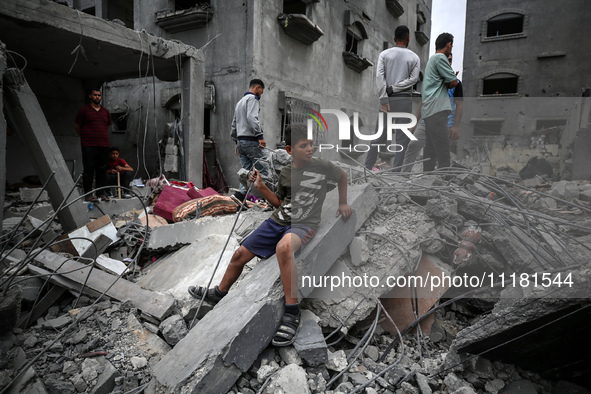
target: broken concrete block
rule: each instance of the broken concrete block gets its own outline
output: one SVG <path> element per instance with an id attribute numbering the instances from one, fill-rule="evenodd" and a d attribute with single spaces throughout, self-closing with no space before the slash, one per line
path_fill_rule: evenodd
<path id="1" fill-rule="evenodd" d="M 527 380 L 518 380 L 511 383 L 503 390 L 503 394 L 537 394 L 538 392 L 535 385 L 531 381 Z"/>
<path id="2" fill-rule="evenodd" d="M 42 202 L 49 201 L 49 196 L 47 190 L 43 190 L 42 193 L 40 188 L 22 188 L 18 190 L 20 194 L 20 199 L 24 202 L 30 203 L 34 201 L 39 196 L 36 202 Z"/>
<path id="3" fill-rule="evenodd" d="M 145 329 L 135 315 L 129 313 L 127 323 L 128 329 L 138 338 L 139 347 L 153 358 L 159 359 L 170 351 L 171 347 L 161 338 L 157 335 Z"/>
<path id="4" fill-rule="evenodd" d="M 459 378 L 454 372 L 449 372 L 444 379 L 444 382 L 446 386 L 450 392 L 453 392 L 463 387 L 468 387 L 472 389 L 473 389 L 473 386 L 469 383 Z"/>
<path id="5" fill-rule="evenodd" d="M 91 392 L 93 394 L 108 394 L 112 392 L 115 385 L 115 379 L 120 376 L 119 371 L 107 360 L 103 357 L 99 357 L 99 361 L 105 369 L 98 376 L 96 385 L 93 388 Z"/>
<path id="6" fill-rule="evenodd" d="M 310 366 L 317 366 L 325 363 L 328 359 L 327 346 L 321 329 L 317 322 L 313 320 L 307 320 L 302 323 L 294 343 L 294 347 L 302 359 Z"/>
<path id="7" fill-rule="evenodd" d="M 34 394 L 47 394 L 45 387 L 33 368 L 29 367 L 11 386 L 6 392 L 9 394 L 29 393 Z"/>
<path id="8" fill-rule="evenodd" d="M 579 190 L 578 186 L 576 182 L 563 180 L 553 184 L 549 194 L 555 197 L 557 197 L 567 201 L 570 201 L 575 198 L 579 198 Z"/>
<path id="9" fill-rule="evenodd" d="M 309 394 L 310 392 L 307 382 L 306 373 L 303 368 L 295 364 L 289 364 L 278 372 L 271 380 L 268 386 L 263 390 L 263 394 L 273 394 L 277 393 L 292 394 Z"/>
<path id="10" fill-rule="evenodd" d="M 14 326 L 15 327 L 19 320 L 21 311 L 21 305 L 23 296 L 22 287 L 15 285 L 10 288 L 4 297 L 4 289 L 2 289 L 2 296 L 0 299 L 0 333 L 10 332 Z"/>
<path id="11" fill-rule="evenodd" d="M 351 257 L 351 263 L 355 266 L 359 266 L 366 262 L 369 257 L 369 252 L 365 238 L 365 237 L 358 236 L 354 237 L 349 246 L 349 249 Z"/>
<path id="12" fill-rule="evenodd" d="M 53 378 L 44 378 L 44 384 L 49 394 L 75 394 L 76 390 L 73 384 L 68 381 L 64 382 Z"/>
<path id="13" fill-rule="evenodd" d="M 300 365 L 302 364 L 302 360 L 296 349 L 292 346 L 288 346 L 286 347 L 280 347 L 278 352 L 281 358 L 285 364 L 293 364 Z"/>
<path id="14" fill-rule="evenodd" d="M 438 198 L 436 199 L 431 199 L 427 201 L 426 207 L 426 212 L 429 217 L 435 220 L 441 221 L 445 219 L 450 216 L 451 212 L 448 203 L 442 199 Z"/>
<path id="15" fill-rule="evenodd" d="M 135 357 L 131 357 L 130 361 L 134 369 L 139 369 L 143 368 L 147 365 L 147 361 L 145 357 L 139 357 L 133 356 Z"/>
<path id="16" fill-rule="evenodd" d="M 591 202 L 591 188 L 583 190 L 582 190 L 579 195 L 579 199 L 586 202 Z"/>
<path id="17" fill-rule="evenodd" d="M 280 368 L 278 363 L 274 361 L 271 361 L 270 363 L 263 365 L 258 369 L 257 374 L 257 381 L 261 384 L 263 384 L 267 379 L 269 377 L 274 373 Z"/>
<path id="18" fill-rule="evenodd" d="M 340 372 L 346 368 L 348 364 L 344 350 L 340 350 L 331 354 L 330 350 L 328 353 L 328 359 L 326 363 L 326 368 L 333 371 Z"/>
<path id="19" fill-rule="evenodd" d="M 274 334 L 283 312 L 283 295 L 276 255 L 259 263 L 192 329 L 153 369 L 153 380 L 147 389 L 147 393 L 168 392 L 182 389 L 197 392 L 204 391 L 217 392 L 228 392 L 243 372 L 248 371 L 260 352 L 268 346 Z M 330 266 L 345 249 L 356 231 L 377 206 L 377 194 L 371 185 L 354 185 L 349 188 L 349 202 L 355 212 L 348 222 L 334 216 L 334 208 L 339 205 L 336 191 L 328 193 L 323 208 L 323 221 L 315 237 L 304 247 L 299 256 L 304 261 L 308 259 L 319 267 Z M 182 366 L 178 361 L 183 359 Z"/>
<path id="20" fill-rule="evenodd" d="M 485 384 L 485 388 L 486 392 L 493 394 L 498 394 L 505 386 L 505 384 L 503 380 L 499 379 L 495 379 L 493 380 L 487 381 Z M 566 391 L 562 391 L 560 392 L 564 392 Z"/>
<path id="21" fill-rule="evenodd" d="M 165 320 L 160 324 L 159 328 L 164 338 L 170 346 L 175 346 L 181 339 L 185 337 L 188 332 L 187 326 L 184 320 L 181 316 L 177 315 L 173 315 Z"/>
<path id="22" fill-rule="evenodd" d="M 421 394 L 432 394 L 432 390 L 429 385 L 427 377 L 421 374 L 422 373 L 416 373 L 415 378 Z"/>

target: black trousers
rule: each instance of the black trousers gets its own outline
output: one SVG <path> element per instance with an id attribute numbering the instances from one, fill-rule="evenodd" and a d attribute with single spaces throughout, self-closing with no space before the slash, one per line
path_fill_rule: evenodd
<path id="1" fill-rule="evenodd" d="M 82 146 L 83 172 L 83 184 L 84 192 L 87 193 L 92 190 L 93 181 L 96 177 L 96 188 L 106 186 L 106 175 L 107 165 L 110 148 L 108 147 Z M 107 191 L 104 190 L 99 192 L 100 195 Z"/>
<path id="2" fill-rule="evenodd" d="M 447 118 L 450 112 L 451 111 L 441 111 L 425 119 L 426 131 L 425 129 L 426 139 L 424 150 L 424 159 L 430 159 L 422 164 L 424 171 L 433 171 L 436 166 L 440 169 L 449 167 L 451 162 L 450 145 L 449 131 L 447 127 Z"/>

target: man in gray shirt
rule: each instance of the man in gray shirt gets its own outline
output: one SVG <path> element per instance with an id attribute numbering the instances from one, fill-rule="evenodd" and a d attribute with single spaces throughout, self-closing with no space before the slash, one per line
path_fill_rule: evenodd
<path id="1" fill-rule="evenodd" d="M 395 47 L 382 51 L 378 59 L 376 79 L 380 102 L 380 110 L 376 127 L 376 133 L 379 127 L 379 116 L 383 117 L 383 128 L 381 136 L 372 142 L 365 161 L 365 168 L 372 169 L 376 162 L 379 149 L 378 145 L 387 145 L 386 112 L 397 112 L 412 113 L 412 89 L 419 79 L 420 67 L 420 58 L 408 48 L 410 40 L 410 32 L 407 26 L 401 25 L 396 28 L 394 37 Z M 405 152 L 409 139 L 401 130 L 396 130 L 396 143 L 404 148 L 395 154 L 393 166 L 398 167 L 402 166 Z M 393 170 L 400 173 L 400 168 Z"/>
<path id="2" fill-rule="evenodd" d="M 240 158 L 242 168 L 251 171 L 257 162 L 264 156 L 262 148 L 266 147 L 266 142 L 263 135 L 263 131 L 259 121 L 259 114 L 260 108 L 259 101 L 264 91 L 265 86 L 262 80 L 258 79 L 252 79 L 249 84 L 249 90 L 236 105 L 231 128 L 231 138 L 236 144 L 236 153 Z M 245 200 L 247 189 L 240 183 L 239 190 L 233 195 L 241 201 Z M 266 167 L 259 162 L 256 167 L 262 175 L 267 175 Z"/>

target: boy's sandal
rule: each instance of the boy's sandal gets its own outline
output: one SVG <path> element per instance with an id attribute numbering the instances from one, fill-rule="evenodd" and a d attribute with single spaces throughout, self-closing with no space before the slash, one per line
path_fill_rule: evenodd
<path id="1" fill-rule="evenodd" d="M 204 300 L 205 300 L 213 304 L 217 304 L 223 297 L 218 296 L 216 293 L 215 288 L 208 289 L 204 287 L 198 286 L 190 286 L 188 289 L 189 294 L 195 298 L 200 299 L 203 297 L 204 291 L 206 294 Z"/>
<path id="2" fill-rule="evenodd" d="M 301 314 L 295 315 L 289 313 L 285 313 L 282 318 L 280 325 L 272 341 L 272 345 L 280 347 L 292 345 L 296 338 L 296 336 L 300 326 Z"/>

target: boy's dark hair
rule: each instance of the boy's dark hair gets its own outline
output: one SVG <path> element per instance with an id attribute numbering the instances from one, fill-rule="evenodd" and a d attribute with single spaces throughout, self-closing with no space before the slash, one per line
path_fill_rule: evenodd
<path id="1" fill-rule="evenodd" d="M 395 30 L 395 35 L 394 37 L 395 41 L 401 41 L 405 39 L 408 34 L 409 36 L 410 32 L 410 31 L 408 27 L 404 25 L 399 25 Z"/>
<path id="2" fill-rule="evenodd" d="M 256 87 L 254 86 L 260 85 L 264 90 L 265 86 L 262 80 L 260 79 L 252 79 L 249 84 L 249 88 Z"/>
<path id="3" fill-rule="evenodd" d="M 115 151 L 120 152 L 120 149 L 117 147 L 114 146 L 110 148 L 110 152 L 114 152 Z"/>
<path id="4" fill-rule="evenodd" d="M 453 45 L 453 42 L 454 38 L 452 34 L 448 33 L 441 33 L 437 38 L 435 44 L 435 49 L 438 50 L 443 49 L 447 44 L 451 42 Z"/>
<path id="5" fill-rule="evenodd" d="M 284 134 L 285 144 L 292 146 L 292 142 L 295 144 L 303 139 L 308 139 L 307 129 L 306 125 L 299 123 L 295 123 L 297 124 L 292 124 L 287 126 Z"/>

